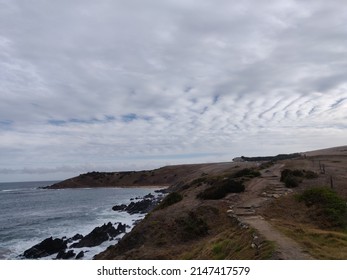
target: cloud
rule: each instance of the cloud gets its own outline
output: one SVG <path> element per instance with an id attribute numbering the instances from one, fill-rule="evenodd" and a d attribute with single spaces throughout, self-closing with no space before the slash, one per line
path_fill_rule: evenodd
<path id="1" fill-rule="evenodd" d="M 163 165 L 169 163 L 231 160 L 236 155 L 269 154 L 297 151 L 345 144 L 346 132 L 347 81 L 345 77 L 347 44 L 345 26 L 347 11 L 342 1 L 301 1 L 287 0 L 230 2 L 225 0 L 177 1 L 119 1 L 65 0 L 54 2 L 33 0 L 23 1 L 0 1 L 0 169 L 19 172 L 27 168 L 44 172 L 45 168 L 53 172 L 63 166 L 69 167 L 72 173 L 91 163 L 94 169 L 131 168 L 143 168 Z"/>

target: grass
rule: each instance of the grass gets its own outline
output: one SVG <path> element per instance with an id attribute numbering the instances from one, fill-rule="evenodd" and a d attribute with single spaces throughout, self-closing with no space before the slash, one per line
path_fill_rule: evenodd
<path id="1" fill-rule="evenodd" d="M 181 231 L 181 237 L 183 241 L 187 241 L 191 240 L 207 235 L 209 228 L 207 224 L 203 218 L 198 216 L 197 214 L 193 212 L 189 212 L 186 216 L 176 219 L 175 221 L 178 227 L 180 227 Z"/>
<path id="2" fill-rule="evenodd" d="M 317 259 L 326 259 L 324 260 L 337 259 L 343 260 L 347 259 L 347 231 L 343 230 L 342 231 L 326 230 L 316 229 L 309 225 L 289 223 L 278 223 L 274 225 L 277 228 L 289 237 L 296 241 L 312 256 Z"/>
<path id="3" fill-rule="evenodd" d="M 197 196 L 197 198 L 205 200 L 211 199 L 212 200 L 217 200 L 223 198 L 229 193 L 237 193 L 245 191 L 245 187 L 241 182 L 230 179 L 225 179 L 223 180 L 219 180 L 213 183 L 212 186 L 199 193 Z"/>
<path id="4" fill-rule="evenodd" d="M 234 174 L 233 175 L 234 178 L 238 178 L 242 177 L 253 178 L 258 177 L 262 174 L 260 172 L 254 169 L 250 168 L 245 168 L 238 171 Z"/>
<path id="5" fill-rule="evenodd" d="M 253 237 L 252 236 L 253 230 L 249 229 L 241 229 L 236 226 L 225 230 L 214 238 L 202 244 L 191 251 L 186 253 L 181 257 L 184 259 L 196 259 L 198 255 L 199 258 L 215 260 L 237 259 L 241 260 L 260 259 L 270 259 L 273 257 L 275 250 L 275 243 L 265 240 L 262 242 L 260 248 L 257 250 L 251 247 Z"/>
<path id="6" fill-rule="evenodd" d="M 183 199 L 183 196 L 180 194 L 176 192 L 171 192 L 173 193 L 168 194 L 159 205 L 158 204 L 157 210 L 159 209 L 163 209 L 168 207 L 172 205 L 177 203 Z"/>
<path id="7" fill-rule="evenodd" d="M 304 178 L 307 179 L 313 179 L 318 177 L 318 174 L 310 170 L 306 170 L 302 169 L 303 170 L 295 169 L 294 170 L 288 169 L 284 169 L 281 173 L 281 178 L 280 180 L 284 183 L 287 188 L 297 188 Z"/>
<path id="8" fill-rule="evenodd" d="M 298 201 L 303 202 L 307 205 L 306 206 L 313 209 L 311 216 L 315 216 L 325 220 L 325 224 L 330 227 L 344 227 L 346 224 L 346 214 L 347 210 L 346 201 L 339 196 L 336 192 L 331 189 L 324 187 L 317 188 L 311 188 L 306 190 L 302 193 L 297 196 Z"/>

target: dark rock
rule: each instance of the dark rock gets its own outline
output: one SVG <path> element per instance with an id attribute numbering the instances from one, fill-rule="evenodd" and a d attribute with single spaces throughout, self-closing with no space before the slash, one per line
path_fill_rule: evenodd
<path id="1" fill-rule="evenodd" d="M 83 235 L 79 234 L 74 235 L 71 239 L 74 241 L 75 241 L 79 240 L 83 238 Z"/>
<path id="2" fill-rule="evenodd" d="M 137 202 L 132 202 L 126 207 L 125 211 L 129 213 L 130 214 L 134 214 L 139 213 L 143 214 L 148 212 L 154 208 L 153 203 L 153 201 L 149 199 L 144 199 Z"/>
<path id="3" fill-rule="evenodd" d="M 75 259 L 80 259 L 84 257 L 84 252 L 82 251 L 80 251 L 77 255 Z"/>
<path id="4" fill-rule="evenodd" d="M 162 194 L 168 193 L 168 189 L 166 187 L 165 189 L 161 189 L 153 191 L 156 193 L 164 193 Z"/>
<path id="5" fill-rule="evenodd" d="M 40 243 L 35 245 L 29 249 L 25 251 L 23 255 L 24 255 L 25 258 L 35 259 L 45 257 L 56 253 L 67 248 L 66 244 L 67 242 L 62 239 L 56 238 L 55 240 L 51 237 L 44 240 Z"/>
<path id="6" fill-rule="evenodd" d="M 102 225 L 104 226 L 93 228 L 95 229 L 80 240 L 80 241 L 71 245 L 72 248 L 91 247 L 97 246 L 104 242 L 109 240 L 113 238 L 122 233 L 122 231 L 120 231 L 123 227 L 124 226 L 118 225 L 117 229 L 113 227 L 112 223 L 110 222 L 107 224 Z"/>
<path id="7" fill-rule="evenodd" d="M 112 210 L 117 211 L 124 211 L 127 207 L 127 205 L 123 204 L 119 205 L 116 205 L 112 207 Z"/>
<path id="8" fill-rule="evenodd" d="M 76 254 L 75 254 L 73 250 L 69 250 L 68 252 L 65 252 L 65 250 L 61 250 L 58 254 L 56 258 L 57 259 L 70 259 L 74 257 L 75 257 Z"/>
<path id="9" fill-rule="evenodd" d="M 144 199 L 153 199 L 154 197 L 154 195 L 150 193 L 146 195 L 145 194 Z"/>
<path id="10" fill-rule="evenodd" d="M 117 227 L 117 231 L 120 233 L 124 233 L 126 231 L 127 225 L 125 224 L 119 223 Z"/>

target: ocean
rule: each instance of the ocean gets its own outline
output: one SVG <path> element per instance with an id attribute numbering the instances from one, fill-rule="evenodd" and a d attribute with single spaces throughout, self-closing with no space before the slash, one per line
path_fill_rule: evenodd
<path id="1" fill-rule="evenodd" d="M 130 231 L 135 221 L 144 218 L 145 214 L 135 214 L 131 215 L 125 212 L 117 212 L 112 210 L 112 206 L 119 204 L 129 204 L 131 198 L 142 197 L 150 192 L 154 195 L 155 188 L 101 188 L 69 189 L 51 190 L 38 188 L 55 183 L 57 181 L 46 181 L 44 182 L 34 182 L 0 183 L 0 259 L 19 259 L 19 255 L 36 244 L 51 236 L 54 238 L 71 237 L 78 233 L 84 235 L 88 234 L 96 227 L 109 222 L 115 223 L 119 222 L 124 223 L 130 226 L 126 232 Z M 88 248 L 81 248 L 85 253 L 84 259 L 92 259 L 94 255 L 104 250 L 110 245 L 116 244 L 117 240 L 103 242 L 100 246 Z M 45 259 L 52 259 L 57 255 L 53 255 Z"/>

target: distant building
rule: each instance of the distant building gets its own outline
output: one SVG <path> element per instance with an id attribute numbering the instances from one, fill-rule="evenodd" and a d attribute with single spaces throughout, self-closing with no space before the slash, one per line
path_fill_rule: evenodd
<path id="1" fill-rule="evenodd" d="M 244 162 L 245 160 L 241 157 L 235 157 L 237 158 L 233 158 L 233 162 Z"/>

